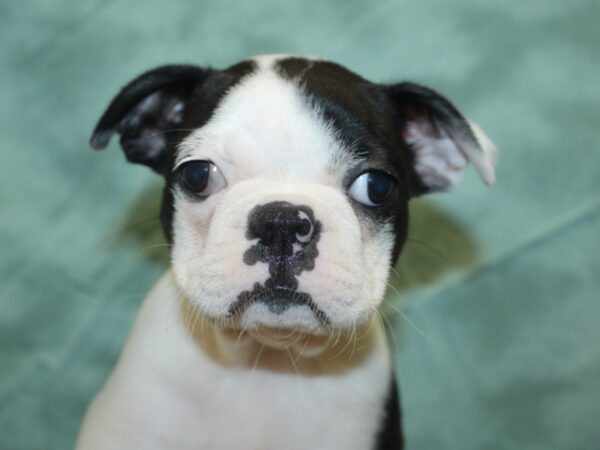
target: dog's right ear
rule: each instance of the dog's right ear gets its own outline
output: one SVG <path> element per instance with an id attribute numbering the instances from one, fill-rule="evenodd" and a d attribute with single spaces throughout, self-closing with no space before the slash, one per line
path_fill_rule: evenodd
<path id="1" fill-rule="evenodd" d="M 431 89 L 414 83 L 405 82 L 386 87 L 392 104 L 401 117 L 400 126 L 404 139 L 412 154 L 414 175 L 412 186 L 412 195 L 419 195 L 432 192 L 449 190 L 460 181 L 463 170 L 468 162 L 472 163 L 485 183 L 492 186 L 495 182 L 496 147 L 478 126 L 464 117 L 450 101 Z"/>
<path id="2" fill-rule="evenodd" d="M 97 150 L 105 148 L 115 132 L 121 135 L 120 143 L 128 161 L 146 165 L 158 173 L 164 174 L 167 169 L 170 136 L 181 126 L 185 111 L 196 87 L 202 84 L 212 70 L 188 65 L 167 65 L 148 71 L 126 85 L 114 98 L 100 119 L 90 139 L 90 145 Z"/>

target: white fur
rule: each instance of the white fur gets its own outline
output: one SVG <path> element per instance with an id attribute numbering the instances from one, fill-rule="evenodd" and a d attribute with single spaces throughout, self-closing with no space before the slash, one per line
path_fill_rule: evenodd
<path id="1" fill-rule="evenodd" d="M 265 346 L 252 336 L 218 331 L 214 325 L 199 317 L 177 290 L 172 275 L 167 273 L 145 301 L 125 348 L 112 375 L 88 411 L 77 444 L 79 450 L 144 450 L 190 449 L 230 450 L 234 449 L 289 450 L 360 450 L 373 447 L 391 374 L 388 350 L 383 333 L 378 323 L 365 323 L 355 335 L 347 334 L 317 350 L 317 355 L 311 354 L 311 342 L 300 342 L 295 346 L 291 345 L 299 336 L 290 336 L 283 349 L 272 348 L 274 337 L 269 336 Z"/>
<path id="2" fill-rule="evenodd" d="M 488 185 L 493 185 L 495 181 L 496 149 L 494 145 L 477 124 L 468 120 L 469 126 L 479 145 L 475 146 L 459 136 L 453 136 L 439 129 L 439 136 L 433 135 L 431 125 L 425 122 L 416 121 L 409 123 L 406 134 L 406 139 L 413 147 L 415 151 L 415 169 L 424 183 L 432 190 L 447 190 L 458 184 L 462 177 L 463 171 L 468 161 L 473 164 L 483 181 Z"/>
<path id="3" fill-rule="evenodd" d="M 272 59 L 266 58 L 260 61 L 261 70 L 234 88 L 217 108 L 208 124 L 192 133 L 180 146 L 178 165 L 191 159 L 210 160 L 220 168 L 228 183 L 228 188 L 210 197 L 202 204 L 194 203 L 181 194 L 176 195 L 176 211 L 174 225 L 173 270 L 179 285 L 192 302 L 199 305 L 204 313 L 214 318 L 224 316 L 241 291 L 251 290 L 255 282 L 262 282 L 268 277 L 267 264 L 244 265 L 240 259 L 250 244 L 244 233 L 249 211 L 257 205 L 279 200 L 310 206 L 323 227 L 318 245 L 319 253 L 314 270 L 303 272 L 298 278 L 300 291 L 309 293 L 319 308 L 329 316 L 333 327 L 346 327 L 368 318 L 382 298 L 389 268 L 390 247 L 393 241 L 392 232 L 384 228 L 376 236 L 360 222 L 346 196 L 341 178 L 354 162 L 337 139 L 334 132 L 310 105 L 305 104 L 297 85 L 282 78 L 271 69 Z M 240 319 L 243 327 L 272 326 L 301 327 L 314 333 L 326 331 L 308 308 L 293 307 L 281 315 L 274 315 L 262 305 L 252 305 Z"/>

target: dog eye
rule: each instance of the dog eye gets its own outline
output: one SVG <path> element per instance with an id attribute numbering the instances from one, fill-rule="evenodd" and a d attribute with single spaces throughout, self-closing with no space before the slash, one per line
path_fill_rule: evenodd
<path id="1" fill-rule="evenodd" d="M 225 178 L 217 167 L 212 163 L 208 161 L 194 160 L 182 164 L 178 169 L 178 173 L 180 184 L 184 190 L 193 195 L 202 197 L 206 197 L 216 193 L 225 188 L 227 184 Z"/>
<path id="2" fill-rule="evenodd" d="M 368 171 L 357 177 L 349 188 L 348 193 L 353 199 L 367 206 L 379 206 L 389 199 L 395 187 L 395 181 L 393 177 L 381 171 Z"/>

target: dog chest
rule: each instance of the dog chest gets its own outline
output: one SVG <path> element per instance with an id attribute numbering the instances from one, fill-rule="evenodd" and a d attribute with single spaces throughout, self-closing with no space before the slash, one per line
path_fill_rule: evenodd
<path id="1" fill-rule="evenodd" d="M 199 324 L 196 328 L 205 346 L 199 346 L 195 336 L 183 326 L 172 303 L 176 297 L 169 274 L 156 287 L 143 306 L 117 367 L 90 409 L 87 422 L 95 424 L 94 430 L 83 434 L 88 442 L 81 442 L 81 448 L 92 449 L 98 448 L 125 449 L 141 448 L 153 450 L 174 449 L 321 449 L 372 449 L 381 424 L 391 375 L 388 349 L 382 329 L 375 322 L 369 333 L 370 338 L 339 345 L 334 353 L 326 358 L 301 358 L 284 350 L 273 351 L 251 340 L 245 343 L 225 338 L 210 339 L 210 333 Z M 249 356 L 242 364 L 232 347 Z"/>
<path id="2" fill-rule="evenodd" d="M 260 449 L 368 449 L 373 448 L 375 437 L 380 426 L 385 392 L 387 374 L 381 374 L 381 380 L 361 380 L 359 374 L 346 377 L 320 378 L 308 378 L 301 376 L 276 376 L 255 373 L 230 378 L 211 391 L 205 393 L 205 399 L 198 413 L 198 424 L 194 434 L 190 439 L 198 442 L 199 448 L 225 449 L 237 448 Z M 384 389 L 365 388 L 365 383 L 376 383 Z"/>

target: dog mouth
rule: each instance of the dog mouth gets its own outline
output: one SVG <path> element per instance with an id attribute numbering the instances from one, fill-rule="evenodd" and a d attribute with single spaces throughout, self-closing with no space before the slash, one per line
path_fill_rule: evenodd
<path id="1" fill-rule="evenodd" d="M 300 292 L 285 286 L 280 286 L 272 288 L 264 286 L 257 282 L 254 285 L 252 290 L 247 290 L 240 293 L 237 299 L 228 309 L 227 317 L 232 318 L 242 316 L 249 307 L 254 304 L 262 304 L 266 306 L 270 312 L 278 316 L 282 314 L 292 307 L 303 306 L 309 308 L 320 323 L 325 326 L 329 326 L 331 322 L 329 318 L 325 312 L 319 308 L 308 293 Z"/>

